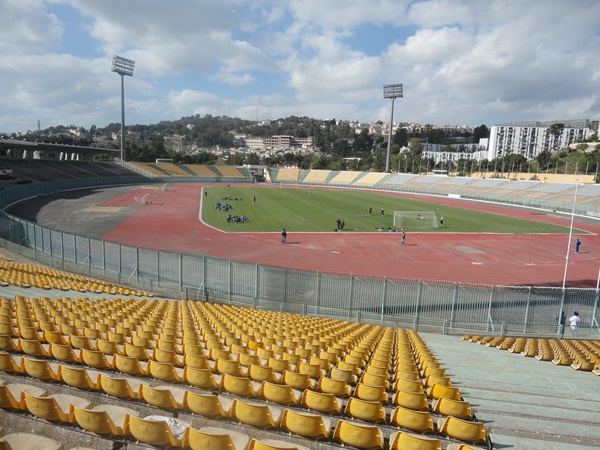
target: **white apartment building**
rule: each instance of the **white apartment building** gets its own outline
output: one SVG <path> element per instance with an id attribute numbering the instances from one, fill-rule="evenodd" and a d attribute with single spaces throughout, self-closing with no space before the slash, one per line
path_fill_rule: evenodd
<path id="1" fill-rule="evenodd" d="M 589 119 L 580 120 L 561 120 L 542 122 L 538 121 L 500 124 L 491 127 L 487 159 L 491 160 L 509 154 L 520 154 L 528 159 L 532 159 L 542 152 L 547 150 L 553 152 L 565 148 L 579 140 L 587 138 L 592 134 Z M 562 123 L 565 127 L 560 135 L 551 134 L 551 126 L 556 123 Z"/>
<path id="2" fill-rule="evenodd" d="M 487 151 L 488 139 L 481 139 L 478 144 L 473 143 L 469 144 L 454 144 L 448 145 L 423 143 L 423 147 L 422 158 L 432 158 L 436 163 L 448 161 L 456 162 L 462 159 L 480 161 L 487 157 Z M 462 148 L 467 151 L 446 151 L 442 149 L 450 147 L 457 150 Z"/>

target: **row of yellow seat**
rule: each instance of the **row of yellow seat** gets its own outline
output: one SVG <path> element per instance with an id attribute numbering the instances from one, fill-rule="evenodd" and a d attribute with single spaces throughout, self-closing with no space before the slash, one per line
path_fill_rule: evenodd
<path id="1" fill-rule="evenodd" d="M 567 365 L 576 370 L 592 372 L 600 377 L 600 340 L 576 340 L 533 338 L 524 338 L 464 335 L 462 340 L 467 340 L 498 349 L 520 354 L 527 357 L 533 357 L 541 361 L 550 361 L 556 365 Z"/>
<path id="2" fill-rule="evenodd" d="M 383 448 L 385 439 L 382 431 L 376 426 L 339 419 L 334 427 L 330 419 L 321 415 L 302 412 L 296 409 L 282 408 L 214 395 L 197 393 L 187 390 L 176 390 L 166 387 L 154 387 L 141 383 L 139 387 L 139 398 L 150 405 L 169 410 L 183 410 L 213 418 L 230 419 L 249 426 L 265 429 L 278 429 L 310 439 L 333 439 L 345 445 L 351 445 L 360 448 Z M 49 394 L 43 389 L 26 384 L 13 383 L 6 385 L 0 382 L 0 408 L 28 411 L 35 416 L 51 421 L 77 424 L 86 430 L 101 434 L 120 436 L 129 432 L 137 439 L 153 445 L 182 445 L 183 440 L 171 435 L 164 426 L 150 421 L 134 421 L 134 426 L 140 427 L 140 433 L 131 432 L 128 428 L 131 424 L 131 417 L 137 418 L 140 414 L 135 410 L 112 405 L 102 405 L 93 407 L 90 401 L 82 397 L 66 394 Z M 451 417 L 446 417 L 437 421 L 438 433 L 449 438 L 477 443 L 485 441 L 485 435 L 481 434 L 480 424 Z M 428 413 L 417 414 L 397 407 L 392 417 L 391 424 L 412 432 L 429 433 L 434 431 L 434 426 Z M 407 439 L 425 446 L 420 448 L 441 448 L 438 439 L 406 435 L 398 444 Z M 355 419 L 362 419 L 354 415 L 356 410 L 360 416 L 365 410 L 351 402 L 347 406 L 347 415 Z M 107 393 L 112 394 L 111 382 L 122 379 L 107 378 L 101 384 L 108 387 Z M 394 443 L 400 436 L 390 437 L 390 447 L 395 449 Z M 144 434 L 141 428 L 148 428 Z"/>
<path id="3" fill-rule="evenodd" d="M 460 394 L 416 333 L 326 319 L 313 320 L 301 316 L 220 305 L 170 301 L 127 301 L 113 306 L 115 313 L 131 310 L 131 317 L 122 316 L 115 339 L 127 338 L 130 342 L 120 343 L 98 338 L 108 336 L 109 328 L 95 339 L 85 336 L 61 335 L 65 343 L 51 342 L 6 336 L 1 341 L 13 346 L 10 350 L 55 359 L 67 363 L 79 362 L 98 369 L 148 376 L 167 382 L 184 382 L 196 387 L 217 389 L 241 397 L 247 396 L 257 401 L 286 398 L 292 411 L 296 405 L 315 410 L 333 408 L 323 413 L 341 415 L 347 410 L 359 418 L 361 414 L 376 423 L 426 423 L 411 426 L 444 435 L 434 427 L 434 415 L 443 416 L 440 411 L 460 411 L 455 405 L 461 403 Z M 10 324 L 38 329 L 37 338 L 52 335 L 41 328 L 43 323 L 71 312 L 105 314 L 104 320 L 111 316 L 104 303 L 88 305 L 86 301 L 67 302 L 43 299 L 19 299 L 8 306 Z M 83 376 L 79 369 L 52 368 L 52 361 L 33 363 L 12 358 L 4 367 L 12 366 L 14 371 L 23 370 L 28 374 L 36 372 L 51 379 L 59 376 L 76 384 Z M 70 346 L 81 342 L 77 338 L 103 348 L 106 352 Z M 482 424 L 473 421 L 470 413 L 463 413 L 465 421 L 484 432 Z M 282 383 L 283 378 L 291 383 L 309 383 L 298 394 L 295 387 Z M 144 345 L 129 344 L 134 336 L 148 340 Z M 307 370 L 315 370 L 314 374 L 294 372 L 302 363 Z M 94 388 L 93 376 L 85 383 Z M 394 410 L 386 409 L 391 399 Z M 140 351 L 139 358 L 128 352 Z"/>
<path id="4" fill-rule="evenodd" d="M 4 284 L 10 284 L 25 288 L 34 286 L 43 289 L 59 289 L 65 291 L 70 290 L 80 292 L 104 293 L 114 295 L 150 296 L 150 294 L 144 291 L 128 288 L 99 280 L 54 269 L 42 267 L 37 265 L 4 260 L 0 260 L 0 282 Z"/>

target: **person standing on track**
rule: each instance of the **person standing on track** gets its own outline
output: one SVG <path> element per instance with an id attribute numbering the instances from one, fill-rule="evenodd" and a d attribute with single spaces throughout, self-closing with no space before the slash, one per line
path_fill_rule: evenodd
<path id="1" fill-rule="evenodd" d="M 286 229 L 284 228 L 283 227 L 281 234 L 281 243 L 284 244 L 286 243 L 287 235 Z"/>
<path id="2" fill-rule="evenodd" d="M 405 244 L 406 233 L 405 229 L 402 229 L 402 233 L 401 244 L 403 247 Z"/>

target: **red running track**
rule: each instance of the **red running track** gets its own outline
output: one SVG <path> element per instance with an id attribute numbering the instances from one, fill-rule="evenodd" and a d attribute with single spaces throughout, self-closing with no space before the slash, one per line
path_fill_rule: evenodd
<path id="1" fill-rule="evenodd" d="M 568 245 L 568 234 L 539 235 L 519 234 L 407 233 L 406 246 L 400 246 L 399 234 L 394 233 L 369 233 L 343 232 L 305 233 L 288 230 L 287 245 L 280 244 L 280 233 L 226 233 L 202 224 L 199 215 L 202 184 L 175 184 L 162 193 L 155 203 L 140 208 L 127 219 L 104 235 L 104 239 L 129 245 L 175 252 L 199 253 L 261 264 L 332 273 L 405 278 L 494 285 L 532 286 L 562 286 Z M 580 254 L 569 254 L 566 287 L 596 287 L 600 266 L 600 224 L 576 221 L 576 227 L 589 233 L 578 236 L 582 242 Z M 444 198 L 418 196 L 419 200 L 569 226 L 570 217 L 536 211 Z M 99 206 L 114 206 L 135 205 L 135 197 L 141 197 L 150 191 L 142 187 L 104 203 Z M 404 195 L 384 192 L 389 195 Z"/>

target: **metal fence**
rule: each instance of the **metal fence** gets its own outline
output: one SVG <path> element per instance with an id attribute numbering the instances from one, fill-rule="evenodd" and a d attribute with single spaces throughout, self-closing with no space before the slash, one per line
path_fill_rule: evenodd
<path id="1" fill-rule="evenodd" d="M 0 219 L 0 246 L 55 268 L 141 289 L 172 298 L 227 302 L 258 308 L 310 315 L 328 316 L 358 321 L 448 333 L 549 336 L 572 336 L 568 325 L 564 331 L 558 319 L 564 312 L 567 316 L 577 309 L 582 320 L 577 336 L 599 338 L 599 308 L 600 290 L 594 289 L 493 286 L 409 279 L 372 277 L 297 270 L 249 263 L 203 255 L 176 253 L 125 245 L 48 228 L 2 212 Z M 16 201 L 63 190 L 113 185 L 138 184 L 149 180 L 138 177 L 76 180 L 33 184 L 0 191 L 0 208 Z M 151 180 L 158 183 L 173 182 L 172 178 Z"/>

